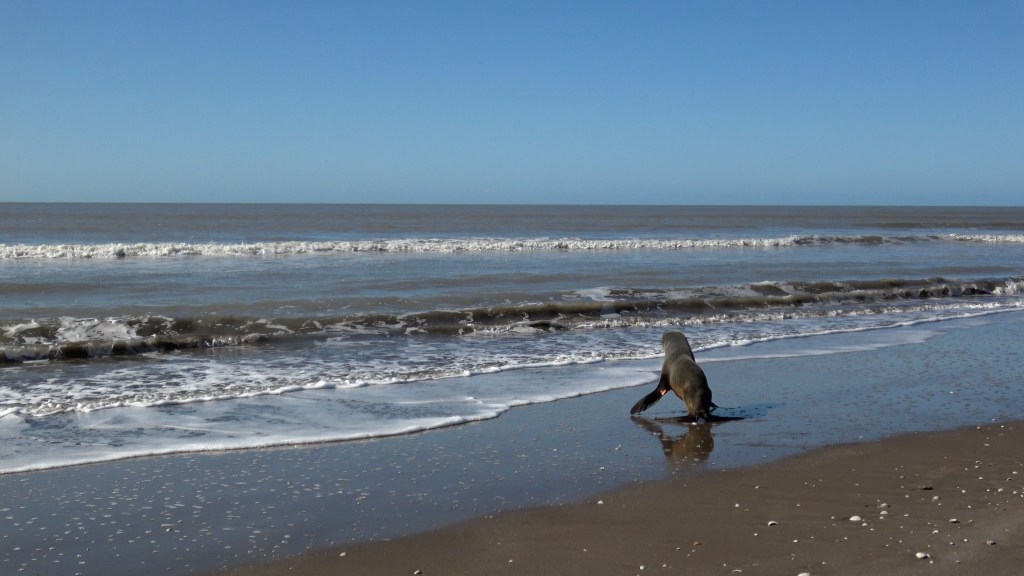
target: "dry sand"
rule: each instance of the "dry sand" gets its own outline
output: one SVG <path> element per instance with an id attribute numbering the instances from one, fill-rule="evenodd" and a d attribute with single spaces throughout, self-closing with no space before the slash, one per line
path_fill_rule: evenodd
<path id="1" fill-rule="evenodd" d="M 681 573 L 706 574 L 1019 574 L 1024 561 L 1024 422 L 933 433 L 911 434 L 883 441 L 826 448 L 764 465 L 709 473 L 685 480 L 648 482 L 601 494 L 582 503 L 503 513 L 410 537 L 340 548 L 224 572 L 231 575 L 324 574 L 535 574 L 588 575 Z"/>

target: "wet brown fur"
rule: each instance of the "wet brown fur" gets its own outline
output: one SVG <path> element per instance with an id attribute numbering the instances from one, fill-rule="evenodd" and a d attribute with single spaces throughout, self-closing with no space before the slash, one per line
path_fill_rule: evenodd
<path id="1" fill-rule="evenodd" d="M 696 362 L 690 346 L 684 334 L 680 332 L 667 332 L 663 335 L 662 344 L 665 354 L 660 380 L 656 389 L 638 401 L 630 410 L 630 414 L 636 414 L 645 410 L 660 399 L 670 390 L 684 402 L 689 416 L 694 418 L 694 421 L 709 420 L 711 412 L 717 407 L 712 401 L 712 394 L 703 371 Z"/>

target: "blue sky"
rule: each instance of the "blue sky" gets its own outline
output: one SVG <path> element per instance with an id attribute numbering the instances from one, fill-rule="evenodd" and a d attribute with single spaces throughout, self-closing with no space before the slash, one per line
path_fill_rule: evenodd
<path id="1" fill-rule="evenodd" d="M 758 204 L 1024 204 L 1024 2 L 867 1 L 583 2 L 415 1 L 94 1 L 0 0 L 0 201 L 138 201 Z"/>

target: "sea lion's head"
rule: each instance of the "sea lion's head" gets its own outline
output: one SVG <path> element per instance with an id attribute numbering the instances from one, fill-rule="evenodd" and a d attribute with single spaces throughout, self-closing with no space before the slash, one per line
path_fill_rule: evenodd
<path id="1" fill-rule="evenodd" d="M 668 350 L 682 344 L 688 347 L 688 343 L 683 333 L 676 331 L 672 331 L 663 333 L 662 344 L 664 350 Z"/>

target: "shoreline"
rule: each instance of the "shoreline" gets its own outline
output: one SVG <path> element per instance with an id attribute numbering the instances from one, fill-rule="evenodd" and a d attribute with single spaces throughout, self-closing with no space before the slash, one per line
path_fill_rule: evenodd
<path id="1" fill-rule="evenodd" d="M 680 563 L 679 558 L 633 558 L 649 541 L 649 524 L 666 513 L 673 501 L 652 487 L 701 486 L 701 495 L 718 489 L 722 479 L 791 465 L 810 455 L 878 450 L 902 441 L 915 457 L 939 444 L 926 438 L 967 437 L 973 428 L 993 422 L 1018 422 L 1024 415 L 1021 354 L 1016 344 L 1024 339 L 1024 312 L 899 329 L 887 334 L 844 334 L 758 346 L 759 358 L 746 358 L 751 348 L 713 351 L 697 357 L 708 374 L 721 414 L 745 419 L 701 428 L 679 423 L 679 402 L 661 401 L 642 419 L 630 419 L 627 408 L 649 389 L 643 386 L 516 408 L 495 419 L 403 436 L 331 444 L 152 457 L 0 476 L 0 489 L 9 503 L 0 505 L 0 567 L 5 572 L 59 576 L 92 573 L 99 565 L 107 575 L 245 573 L 268 575 L 288 563 L 355 558 L 436 538 L 427 548 L 447 549 L 453 563 L 416 567 L 425 573 L 455 573 L 462 562 L 529 545 L 521 538 L 544 534 L 543 541 L 567 551 L 580 536 L 610 538 L 606 549 L 620 552 L 593 565 L 615 573 Z M 758 482 L 758 506 L 822 497 L 794 479 Z M 675 512 L 684 521 L 666 527 L 666 531 L 696 528 L 735 531 L 733 511 L 711 510 L 699 522 L 690 508 Z M 624 528 L 602 537 L 585 515 L 619 509 Z M 511 530 L 473 548 L 459 548 L 460 540 L 488 530 Z M 696 536 L 669 551 L 694 554 L 684 545 L 700 539 L 696 553 L 711 551 L 710 536 Z M 817 356 L 786 355 L 816 347 L 841 352 Z M 778 511 L 779 528 L 806 521 L 801 515 L 788 519 Z M 973 456 L 980 447 L 963 443 L 959 453 Z M 539 527 L 508 517 L 544 518 Z M 510 557 L 512 566 L 526 567 L 526 557 Z M 1001 538 L 993 537 L 996 553 L 1006 554 Z M 677 500 L 711 504 L 683 493 Z M 792 572 L 829 573 L 819 567 Z M 775 484 L 787 486 L 777 493 L 766 490 Z M 824 463 L 818 476 L 832 474 Z M 596 496 L 607 503 L 593 507 Z M 723 544 L 722 554 L 736 552 Z"/>
<path id="2" fill-rule="evenodd" d="M 766 464 L 708 473 L 682 482 L 672 479 L 645 482 L 600 494 L 578 503 L 506 512 L 391 541 L 359 544 L 217 572 L 222 576 L 302 574 L 528 574 L 549 573 L 590 575 L 669 573 L 684 566 L 687 572 L 717 574 L 761 573 L 784 574 L 957 574 L 982 570 L 989 574 L 1016 574 L 1024 557 L 1024 463 L 1017 455 L 1024 440 L 1024 421 L 939 432 L 915 433 L 873 442 L 827 447 Z"/>

